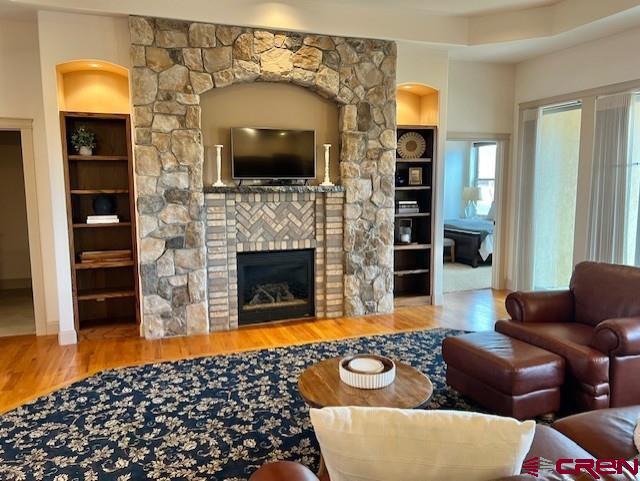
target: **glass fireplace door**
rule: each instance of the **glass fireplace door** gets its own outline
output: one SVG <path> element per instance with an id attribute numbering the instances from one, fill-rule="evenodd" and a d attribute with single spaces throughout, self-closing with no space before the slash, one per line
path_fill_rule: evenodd
<path id="1" fill-rule="evenodd" d="M 315 315 L 314 263 L 314 250 L 294 250 L 292 251 L 278 251 L 238 253 L 238 303 L 239 325 L 267 321 L 311 317 Z"/>

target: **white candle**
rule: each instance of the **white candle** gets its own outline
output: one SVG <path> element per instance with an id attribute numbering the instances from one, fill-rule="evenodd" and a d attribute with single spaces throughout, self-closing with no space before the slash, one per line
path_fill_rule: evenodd
<path id="1" fill-rule="evenodd" d="M 321 185 L 324 186 L 334 186 L 330 179 L 329 171 L 330 171 L 330 153 L 331 144 L 323 144 L 324 150 L 325 172 L 324 180 Z"/>
<path id="2" fill-rule="evenodd" d="M 225 186 L 221 179 L 221 151 L 223 147 L 223 145 L 217 144 L 216 146 L 215 144 L 216 152 L 216 160 L 217 176 L 217 180 L 214 184 L 214 186 L 219 187 Z"/>

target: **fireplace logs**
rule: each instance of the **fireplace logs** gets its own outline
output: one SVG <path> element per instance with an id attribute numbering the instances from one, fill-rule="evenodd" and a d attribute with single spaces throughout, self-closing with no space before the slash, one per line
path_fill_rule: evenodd
<path id="1" fill-rule="evenodd" d="M 253 295 L 245 309 L 252 309 L 269 308 L 276 304 L 281 307 L 297 305 L 307 303 L 306 299 L 296 299 L 290 288 L 288 283 L 284 282 L 280 283 L 274 283 L 258 285 L 254 289 Z"/>

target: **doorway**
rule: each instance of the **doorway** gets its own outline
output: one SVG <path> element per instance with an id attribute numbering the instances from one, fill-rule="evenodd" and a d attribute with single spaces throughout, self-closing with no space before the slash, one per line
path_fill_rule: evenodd
<path id="1" fill-rule="evenodd" d="M 450 138 L 446 143 L 444 173 L 444 213 L 443 293 L 478 290 L 499 287 L 500 277 L 494 268 L 497 257 L 494 252 L 499 244 L 499 225 L 500 203 L 499 198 L 500 172 L 506 139 L 489 136 L 485 138 L 471 136 L 467 138 L 461 137 L 454 139 Z"/>
<path id="2" fill-rule="evenodd" d="M 33 296 L 26 197 L 22 150 L 21 131 L 0 130 L 0 205 L 4 206 L 3 211 L 3 220 L 0 224 L 0 336 L 8 336 L 32 334 L 36 332 Z"/>

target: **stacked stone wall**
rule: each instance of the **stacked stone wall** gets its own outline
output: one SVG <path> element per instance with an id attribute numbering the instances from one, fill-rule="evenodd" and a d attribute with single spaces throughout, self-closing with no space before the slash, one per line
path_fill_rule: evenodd
<path id="1" fill-rule="evenodd" d="M 346 38 L 130 16 L 133 114 L 143 320 L 145 335 L 152 338 L 208 332 L 207 269 L 200 96 L 214 88 L 223 88 L 235 83 L 262 81 L 287 82 L 310 89 L 340 105 L 340 162 L 341 182 L 346 191 L 344 213 L 344 312 L 350 315 L 389 312 L 393 309 L 393 209 L 396 133 L 396 44 L 388 41 Z"/>

